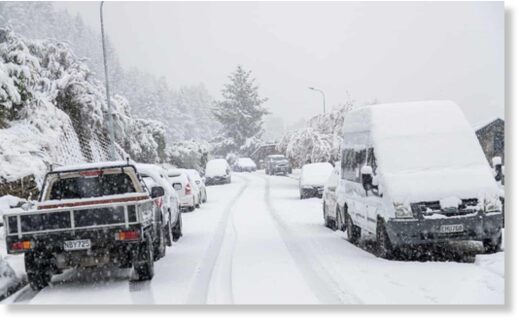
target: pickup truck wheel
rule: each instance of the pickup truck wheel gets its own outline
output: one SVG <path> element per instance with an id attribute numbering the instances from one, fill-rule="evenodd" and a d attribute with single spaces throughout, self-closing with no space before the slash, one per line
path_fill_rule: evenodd
<path id="1" fill-rule="evenodd" d="M 147 280 L 151 280 L 154 275 L 154 254 L 153 256 L 154 249 L 153 242 L 149 234 L 146 234 L 145 238 L 145 242 L 140 245 L 140 247 L 137 260 L 134 264 L 134 269 L 136 276 L 139 281 Z"/>
<path id="2" fill-rule="evenodd" d="M 174 227 L 173 228 L 172 235 L 174 243 L 175 242 L 177 242 L 183 234 L 182 233 L 182 215 L 179 213 L 178 219 Z"/>
<path id="3" fill-rule="evenodd" d="M 354 224 L 352 219 L 350 215 L 346 211 L 345 215 L 346 227 L 345 229 L 347 233 L 347 240 L 351 243 L 355 245 L 359 244 L 360 235 L 361 237 L 361 231 L 359 227 L 355 225 Z"/>
<path id="4" fill-rule="evenodd" d="M 490 238 L 486 239 L 483 240 L 483 244 L 485 253 L 490 254 L 498 252 L 501 250 L 502 236 L 502 232 L 498 232 L 500 233 L 496 233 L 496 235 Z"/>
<path id="5" fill-rule="evenodd" d="M 341 217 L 340 209 L 338 205 L 337 207 L 336 205 L 335 214 L 336 219 L 335 217 L 336 230 L 345 231 L 345 224 L 343 224 Z"/>
<path id="6" fill-rule="evenodd" d="M 376 256 L 386 259 L 393 259 L 395 251 L 387 234 L 385 224 L 382 219 L 379 219 L 377 224 L 376 231 Z"/>
<path id="7" fill-rule="evenodd" d="M 35 252 L 27 252 L 25 256 L 24 260 L 28 281 L 30 285 L 33 290 L 38 291 L 46 287 L 50 283 L 52 275 L 50 271 L 50 267 L 49 263 L 47 259 L 43 253 Z"/>

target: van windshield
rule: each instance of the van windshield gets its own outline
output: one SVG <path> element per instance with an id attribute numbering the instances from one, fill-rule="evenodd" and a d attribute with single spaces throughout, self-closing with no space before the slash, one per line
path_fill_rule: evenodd
<path id="1" fill-rule="evenodd" d="M 381 142 L 376 147 L 381 165 L 387 173 L 413 172 L 418 171 L 426 171 L 450 168 L 461 168 L 485 165 L 482 161 L 480 146 L 474 141 L 473 137 L 459 133 L 454 134 L 450 133 L 436 133 L 425 135 L 414 135 L 402 137 L 394 137 L 380 138 Z"/>

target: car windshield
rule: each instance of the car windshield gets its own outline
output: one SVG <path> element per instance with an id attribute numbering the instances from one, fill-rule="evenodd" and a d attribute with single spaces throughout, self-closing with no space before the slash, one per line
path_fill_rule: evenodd
<path id="1" fill-rule="evenodd" d="M 134 184 L 129 176 L 125 173 L 117 173 L 113 174 L 103 174 L 96 176 L 80 176 L 57 179 L 52 185 L 50 191 L 49 200 L 73 199 L 99 197 L 120 194 L 137 192 L 136 191 Z"/>

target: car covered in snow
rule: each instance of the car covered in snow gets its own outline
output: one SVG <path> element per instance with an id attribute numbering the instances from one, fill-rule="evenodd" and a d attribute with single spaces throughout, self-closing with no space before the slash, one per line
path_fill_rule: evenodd
<path id="1" fill-rule="evenodd" d="M 319 163 L 314 163 L 306 164 L 302 167 L 299 179 L 299 183 L 300 199 L 303 199 L 313 197 L 317 197 L 321 198 L 323 196 L 324 186 L 326 182 L 333 170 L 332 164 L 325 162 L 321 162 Z"/>
<path id="2" fill-rule="evenodd" d="M 171 240 L 167 239 L 168 245 L 172 241 L 177 241 L 182 235 L 182 218 L 180 208 L 180 202 L 178 194 L 169 182 L 167 172 L 159 166 L 152 164 L 136 164 L 137 171 L 150 191 L 156 186 L 161 186 L 164 190 L 163 207 L 165 208 L 162 210 L 168 214 L 168 224 L 170 225 L 169 229 L 171 230 Z"/>
<path id="3" fill-rule="evenodd" d="M 270 155 L 266 157 L 265 162 L 265 173 L 268 175 L 286 175 L 292 173 L 292 169 L 288 159 L 283 155 Z"/>
<path id="4" fill-rule="evenodd" d="M 491 253 L 499 250 L 502 238 L 503 216 L 498 187 L 475 134 L 461 110 L 455 103 L 448 100 L 375 105 L 363 107 L 350 112 L 344 122 L 341 152 L 341 178 L 337 189 L 338 211 L 336 225 L 346 231 L 350 242 L 357 243 L 361 235 L 373 235 L 376 240 L 376 253 L 382 257 L 391 258 L 399 250 L 408 246 L 466 240 L 482 241 L 486 251 Z"/>
<path id="5" fill-rule="evenodd" d="M 206 180 L 205 183 L 206 185 L 223 184 L 227 184 L 231 183 L 231 171 L 230 167 L 228 163 L 225 159 L 212 159 L 207 162 L 205 170 L 205 176 Z"/>
<path id="6" fill-rule="evenodd" d="M 233 171 L 238 172 L 253 172 L 257 170 L 257 166 L 255 162 L 250 158 L 238 158 L 234 164 L 233 165 Z"/>
<path id="7" fill-rule="evenodd" d="M 187 173 L 182 169 L 171 169 L 167 171 L 168 180 L 171 185 L 177 193 L 179 197 L 180 202 L 179 202 L 181 209 L 189 211 L 194 211 L 196 207 L 200 206 L 199 190 L 195 183 L 191 179 Z"/>
<path id="8" fill-rule="evenodd" d="M 8 210 L 3 212 L 6 234 L 7 251 L 11 254 L 24 254 L 25 268 L 31 288 L 38 290 L 48 285 L 53 274 L 59 274 L 66 268 L 114 265 L 124 268 L 133 267 L 136 280 L 150 280 L 154 274 L 154 262 L 164 256 L 168 238 L 171 230 L 167 215 L 163 210 L 164 187 L 154 186 L 150 191 L 140 177 L 134 163 L 118 161 L 116 162 L 94 163 L 65 166 L 53 169 L 45 175 L 39 201 L 35 203 L 33 208 Z"/>
<path id="9" fill-rule="evenodd" d="M 332 229 L 338 229 L 335 223 L 337 220 L 337 215 L 338 211 L 336 211 L 337 205 L 337 197 L 336 192 L 339 181 L 340 175 L 340 162 L 336 162 L 332 172 L 329 176 L 324 186 L 323 195 L 323 215 L 325 226 Z"/>
<path id="10" fill-rule="evenodd" d="M 207 200 L 207 192 L 205 184 L 205 178 L 202 178 L 200 174 L 197 170 L 193 169 L 185 169 L 185 171 L 191 180 L 198 188 L 199 198 L 201 203 L 205 203 Z"/>

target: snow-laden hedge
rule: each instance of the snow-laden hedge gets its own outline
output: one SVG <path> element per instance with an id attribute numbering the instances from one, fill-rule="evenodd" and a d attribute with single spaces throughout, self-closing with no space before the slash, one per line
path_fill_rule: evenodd
<path id="1" fill-rule="evenodd" d="M 103 83 L 97 80 L 86 64 L 75 56 L 72 50 L 65 44 L 49 40 L 29 40 L 7 29 L 0 29 L 0 178 L 11 180 L 30 174 L 41 176 L 50 162 L 64 164 L 108 159 L 108 143 L 106 131 L 107 107 Z M 133 118 L 127 100 L 119 95 L 111 98 L 116 141 L 134 160 L 148 162 L 158 162 L 165 158 L 165 128 L 160 122 Z"/>

